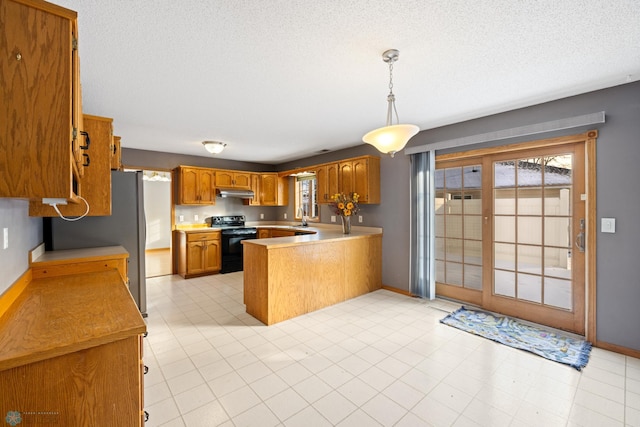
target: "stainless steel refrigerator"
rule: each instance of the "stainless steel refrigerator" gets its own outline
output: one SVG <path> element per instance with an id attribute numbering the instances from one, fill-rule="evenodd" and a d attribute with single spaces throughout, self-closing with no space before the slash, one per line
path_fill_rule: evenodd
<path id="1" fill-rule="evenodd" d="M 146 226 L 145 222 L 142 172 L 131 172 L 111 171 L 112 187 L 112 216 L 104 216 L 86 217 L 77 221 L 69 222 L 59 218 L 45 219 L 44 228 L 46 250 L 58 250 L 122 245 L 129 253 L 128 267 L 129 285 L 130 291 L 142 315 L 146 317 L 145 247 L 146 241 Z"/>

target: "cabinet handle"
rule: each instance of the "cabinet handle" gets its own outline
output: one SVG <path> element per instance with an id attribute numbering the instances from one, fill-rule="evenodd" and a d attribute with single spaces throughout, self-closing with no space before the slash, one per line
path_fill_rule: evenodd
<path id="1" fill-rule="evenodd" d="M 83 150 L 88 150 L 90 145 L 90 138 L 88 132 L 84 131 L 81 131 L 80 134 L 84 136 L 85 140 L 85 145 L 81 145 L 79 148 Z"/>
<path id="2" fill-rule="evenodd" d="M 149 419 L 149 414 L 145 409 L 144 414 L 144 422 L 146 423 Z"/>
<path id="3" fill-rule="evenodd" d="M 149 367 L 146 365 L 144 365 L 144 367 L 143 374 L 146 375 L 149 371 Z"/>
<path id="4" fill-rule="evenodd" d="M 83 156 L 85 160 L 83 164 L 84 167 L 88 167 L 90 164 L 90 158 L 89 154 L 84 153 Z"/>

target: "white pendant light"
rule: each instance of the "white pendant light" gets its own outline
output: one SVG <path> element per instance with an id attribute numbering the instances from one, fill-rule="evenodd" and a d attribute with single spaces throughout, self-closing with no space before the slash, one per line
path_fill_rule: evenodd
<path id="1" fill-rule="evenodd" d="M 227 144 L 221 142 L 215 141 L 203 141 L 202 143 L 207 151 L 213 154 L 218 154 L 222 152 L 226 146 Z"/>
<path id="2" fill-rule="evenodd" d="M 419 132 L 419 126 L 408 124 L 399 124 L 398 116 L 395 104 L 395 96 L 392 91 L 393 87 L 393 63 L 397 61 L 399 56 L 399 51 L 395 49 L 386 50 L 382 55 L 383 61 L 388 63 L 390 76 L 389 87 L 390 91 L 387 97 L 388 105 L 386 126 L 371 131 L 363 136 L 363 141 L 372 145 L 381 152 L 390 154 L 393 158 L 395 153 L 404 148 L 410 138 Z M 394 112 L 396 119 L 396 124 L 392 124 Z"/>

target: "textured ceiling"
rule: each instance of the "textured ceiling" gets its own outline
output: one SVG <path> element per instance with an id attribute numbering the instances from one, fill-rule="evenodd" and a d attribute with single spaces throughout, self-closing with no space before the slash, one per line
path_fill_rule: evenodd
<path id="1" fill-rule="evenodd" d="M 78 12 L 84 112 L 114 118 L 115 134 L 121 135 L 124 147 L 211 157 L 200 144 L 203 139 L 219 140 L 229 144 L 219 158 L 275 164 L 312 155 L 324 149 L 334 150 L 361 144 L 362 134 L 385 124 L 389 69 L 381 59 L 381 52 L 392 47 L 400 50 L 400 59 L 394 67 L 394 88 L 400 120 L 427 129 L 633 81 L 640 80 L 640 0 L 497 0 L 485 1 L 451 0 L 380 1 L 366 0 L 52 0 Z"/>

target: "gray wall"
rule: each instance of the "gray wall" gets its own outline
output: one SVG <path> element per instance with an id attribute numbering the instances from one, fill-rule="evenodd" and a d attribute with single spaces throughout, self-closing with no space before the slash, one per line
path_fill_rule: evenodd
<path id="1" fill-rule="evenodd" d="M 597 340 L 640 350 L 640 276 L 635 268 L 639 260 L 637 248 L 640 237 L 640 202 L 638 186 L 640 182 L 640 81 L 518 110 L 421 132 L 411 140 L 409 146 L 414 146 L 569 117 L 601 111 L 606 112 L 606 123 L 588 127 L 600 130 L 597 145 L 597 314 Z M 588 128 L 550 133 L 471 147 L 477 148 L 579 133 Z M 394 253 L 409 245 L 408 234 L 401 233 L 392 241 L 392 247 L 385 247 L 386 253 Z M 607 234 L 599 232 L 601 217 L 616 217 L 616 234 Z M 392 173 L 403 175 L 408 173 L 405 164 L 399 164 Z M 392 209 L 384 197 L 384 217 L 388 218 Z M 401 216 L 408 217 L 408 211 L 404 208 Z M 399 287 L 405 290 L 404 282 L 398 282 Z M 383 224 L 386 233 L 388 229 L 386 220 Z M 383 174 L 384 181 L 391 178 Z M 388 270 L 388 262 L 382 266 Z"/>
<path id="2" fill-rule="evenodd" d="M 12 199 L 0 198 L 0 294 L 10 287 L 28 268 L 28 252 L 43 242 L 43 227 L 41 218 L 33 218 L 28 216 L 28 201 L 19 199 Z M 9 244 L 8 249 L 2 249 L 3 228 L 8 228 L 9 234 Z"/>

